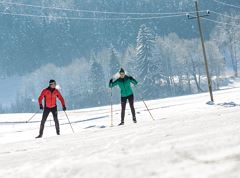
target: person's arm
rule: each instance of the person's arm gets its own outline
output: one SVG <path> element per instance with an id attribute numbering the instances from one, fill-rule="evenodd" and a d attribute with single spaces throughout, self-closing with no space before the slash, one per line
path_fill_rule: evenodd
<path id="1" fill-rule="evenodd" d="M 118 85 L 118 79 L 114 81 L 113 80 L 112 78 L 109 83 L 109 87 L 112 88 Z"/>
<path id="2" fill-rule="evenodd" d="M 131 75 L 129 78 L 131 82 L 132 83 L 136 86 L 138 83 L 137 79 L 136 81 Z"/>
<path id="3" fill-rule="evenodd" d="M 45 96 L 45 90 L 43 90 L 40 95 L 38 99 L 38 101 L 40 109 L 43 109 L 42 101 Z"/>
<path id="4" fill-rule="evenodd" d="M 63 110 L 65 111 L 66 109 L 65 103 L 64 99 L 59 91 L 58 90 L 57 96 L 60 101 L 62 105 Z"/>

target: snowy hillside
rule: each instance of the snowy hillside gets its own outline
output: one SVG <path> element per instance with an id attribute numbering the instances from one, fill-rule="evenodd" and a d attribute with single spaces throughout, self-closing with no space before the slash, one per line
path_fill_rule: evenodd
<path id="1" fill-rule="evenodd" d="M 32 116 L 29 114 L 18 114 L 0 115 L 0 178 L 7 178 L 127 178 L 236 178 L 240 178 L 240 106 L 240 88 L 233 88 L 220 91 L 214 93 L 215 99 L 215 105 L 206 105 L 209 98 L 208 94 L 202 94 L 151 101 L 147 101 L 149 107 L 156 120 L 152 121 L 142 102 L 136 103 L 138 124 L 132 124 L 130 113 L 128 109 L 126 125 L 121 127 L 109 127 L 110 123 L 110 106 L 104 107 L 72 111 L 68 111 L 69 117 L 73 124 L 73 127 L 76 133 L 72 134 L 71 129 L 63 112 L 59 113 L 61 128 L 61 136 L 55 136 L 55 129 L 52 122 L 47 122 L 43 139 L 37 140 L 33 138 L 38 135 L 38 128 L 41 117 L 40 113 L 29 124 L 23 123 Z M 120 120 L 120 105 L 114 106 L 114 124 L 117 125 Z"/>

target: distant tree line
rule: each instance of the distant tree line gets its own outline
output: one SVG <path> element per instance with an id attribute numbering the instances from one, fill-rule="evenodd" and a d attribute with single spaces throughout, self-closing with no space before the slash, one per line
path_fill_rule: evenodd
<path id="1" fill-rule="evenodd" d="M 138 87 L 134 88 L 137 100 L 142 96 L 146 99 L 153 99 L 183 95 L 203 92 L 207 91 L 207 84 L 204 63 L 200 41 L 198 38 L 189 39 L 181 38 L 174 32 L 164 36 L 157 35 L 152 28 L 144 24 L 139 27 L 135 45 L 128 45 L 124 51 L 120 51 L 112 45 L 110 48 L 106 48 L 98 52 L 92 51 L 89 58 L 83 58 L 75 60 L 68 65 L 61 67 L 51 64 L 46 65 L 25 76 L 23 80 L 24 81 L 16 100 L 8 110 L 10 112 L 34 112 L 37 108 L 37 98 L 40 92 L 47 84 L 49 79 L 53 78 L 56 79 L 66 100 L 67 105 L 69 109 L 77 109 L 81 108 L 106 105 L 110 103 L 110 91 L 108 87 L 108 83 L 109 79 L 115 77 L 120 67 L 125 68 L 128 75 L 131 75 L 139 81 Z M 218 90 L 222 85 L 227 85 L 229 81 L 229 77 L 236 77 L 239 75 L 240 47 L 240 32 L 236 21 L 236 27 L 222 26 L 223 27 L 216 26 L 210 35 L 210 40 L 206 41 L 207 56 L 209 63 L 210 73 L 212 78 L 214 90 Z M 119 102 L 119 94 L 118 89 L 113 89 L 113 98 L 115 103 Z M 223 18 L 220 20 L 229 22 L 229 19 Z M 5 112 L 1 107 L 0 112 Z M 239 16 L 233 16 L 236 18 L 240 18 Z M 235 22 L 233 19 L 231 23 Z"/>
<path id="2" fill-rule="evenodd" d="M 48 63 L 54 64 L 60 66 L 70 65 L 75 59 L 83 58 L 90 60 L 90 54 L 92 50 L 99 54 L 105 48 L 109 48 L 112 44 L 121 55 L 130 44 L 135 44 L 135 39 L 140 25 L 144 23 L 158 34 L 167 34 L 175 31 L 180 38 L 194 38 L 197 34 L 195 31 L 195 23 L 187 21 L 185 16 L 176 17 L 169 19 L 168 18 L 159 20 L 154 19 L 145 21 L 137 20 L 110 21 L 86 20 L 55 19 L 54 16 L 93 18 L 116 18 L 143 17 L 143 15 L 130 15 L 95 13 L 89 13 L 70 11 L 56 10 L 45 8 L 28 7 L 8 4 L 4 1 L 0 7 L 1 12 L 17 14 L 29 14 L 41 16 L 49 16 L 53 18 L 42 18 L 18 16 L 12 15 L 0 14 L 0 77 L 6 77 L 14 75 L 24 75 L 30 72 L 33 72 Z M 17 3 L 27 4 L 40 6 L 64 8 L 69 9 L 81 9 L 97 11 L 126 12 L 158 12 L 162 13 L 169 12 L 184 12 L 194 10 L 194 3 L 190 0 L 153 0 L 149 1 L 125 0 L 68 0 L 40 0 L 36 1 L 28 0 L 18 0 Z M 201 9 L 208 9 L 215 8 L 216 4 L 212 1 L 201 2 Z M 208 24 L 208 28 L 205 29 L 205 34 L 209 34 L 215 24 Z M 219 10 L 227 11 L 227 8 L 219 7 Z M 151 15 L 144 15 L 145 18 Z"/>

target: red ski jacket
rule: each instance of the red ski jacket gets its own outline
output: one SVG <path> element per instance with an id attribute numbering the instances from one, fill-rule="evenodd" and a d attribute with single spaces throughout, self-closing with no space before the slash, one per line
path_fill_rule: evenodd
<path id="1" fill-rule="evenodd" d="M 56 101 L 57 97 L 59 99 L 63 107 L 64 105 L 65 107 L 65 103 L 64 99 L 61 94 L 57 89 L 52 89 L 48 87 L 49 88 L 44 89 L 41 93 L 41 94 L 38 99 L 39 105 L 43 104 L 42 103 L 43 97 L 45 100 L 45 107 L 48 108 L 53 108 L 57 106 Z"/>

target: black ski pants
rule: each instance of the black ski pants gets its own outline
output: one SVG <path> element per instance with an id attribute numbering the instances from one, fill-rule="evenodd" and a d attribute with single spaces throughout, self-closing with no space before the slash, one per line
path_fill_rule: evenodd
<path id="1" fill-rule="evenodd" d="M 60 128 L 59 124 L 58 117 L 57 107 L 53 107 L 55 108 L 44 108 L 44 109 L 41 122 L 40 129 L 40 133 L 38 134 L 43 135 L 44 126 L 50 112 L 52 113 L 54 119 L 56 131 L 57 134 L 60 134 Z"/>
<path id="2" fill-rule="evenodd" d="M 121 97 L 121 105 L 122 109 L 121 114 L 121 122 L 124 123 L 125 114 L 127 99 L 129 102 L 129 104 L 130 106 L 133 119 L 134 120 L 136 120 L 136 117 L 134 105 L 134 95 L 132 95 L 125 97 Z"/>

